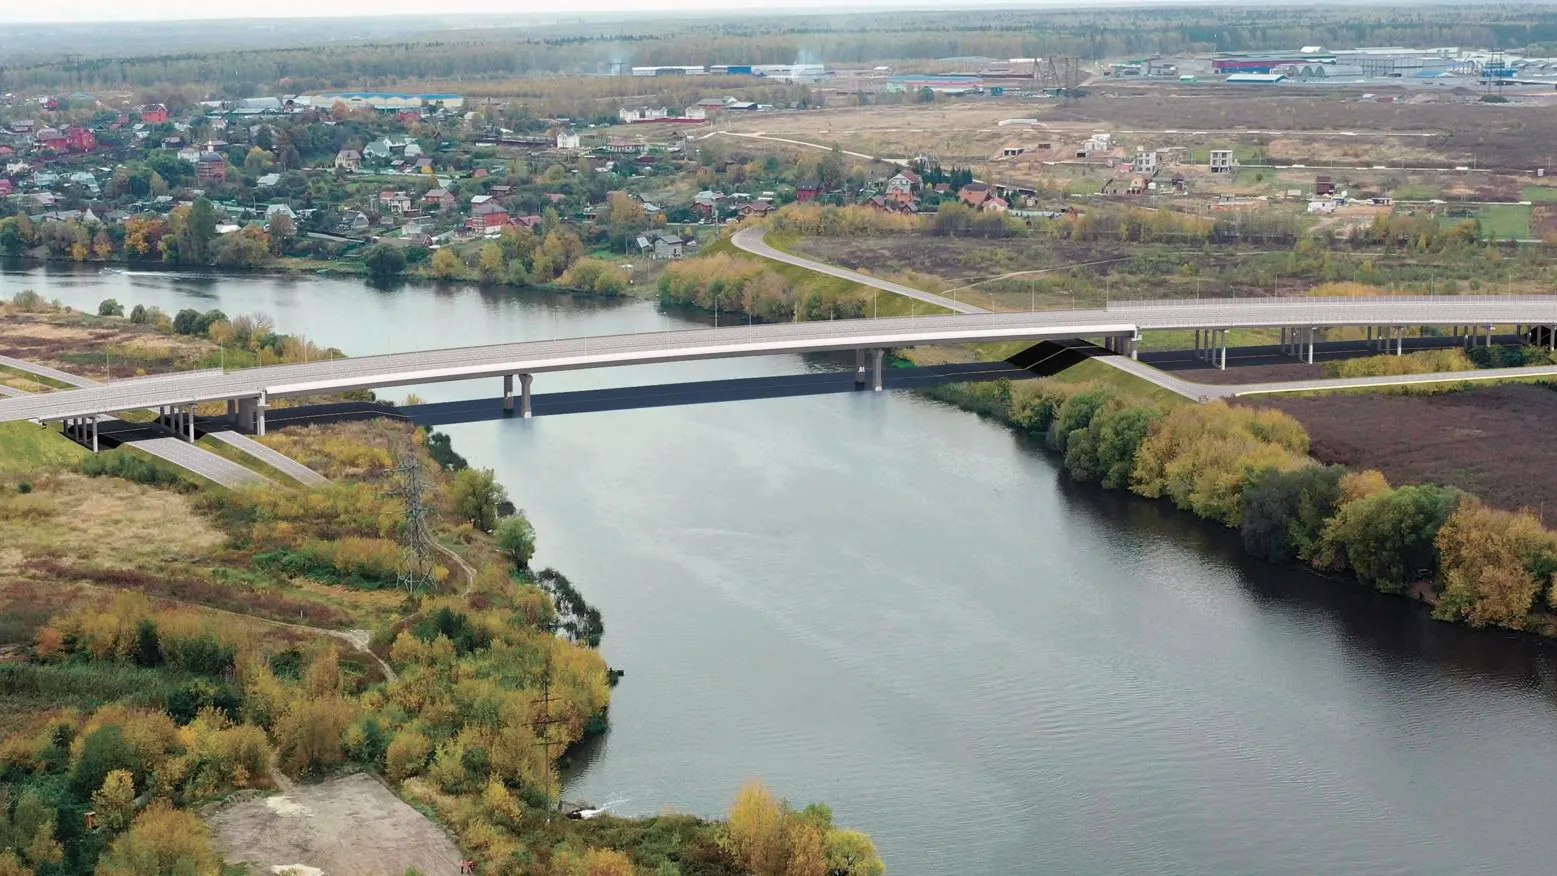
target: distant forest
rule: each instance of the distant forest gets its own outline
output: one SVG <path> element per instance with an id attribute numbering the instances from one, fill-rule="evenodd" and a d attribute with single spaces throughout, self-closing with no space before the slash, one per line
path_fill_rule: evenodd
<path id="1" fill-rule="evenodd" d="M 530 76 L 605 73 L 615 61 L 625 65 L 824 62 L 834 66 L 870 62 L 928 66 L 936 59 L 964 56 L 1013 57 L 1077 56 L 1086 59 L 1200 52 L 1288 49 L 1311 44 L 1336 49 L 1375 45 L 1444 46 L 1557 52 L 1557 7 L 1481 5 L 1456 6 L 1280 8 L 1243 5 L 1211 8 L 1068 10 L 978 10 L 726 18 L 651 18 L 526 26 L 451 29 L 429 22 L 424 33 L 399 35 L 369 29 L 354 35 L 348 21 L 331 25 L 331 42 L 307 44 L 277 33 L 288 45 L 265 48 L 177 48 L 200 44 L 197 24 L 169 23 L 165 54 L 10 52 L 0 71 L 0 91 L 58 91 L 219 85 L 223 97 L 288 90 L 385 87 L 405 82 L 499 80 Z"/>

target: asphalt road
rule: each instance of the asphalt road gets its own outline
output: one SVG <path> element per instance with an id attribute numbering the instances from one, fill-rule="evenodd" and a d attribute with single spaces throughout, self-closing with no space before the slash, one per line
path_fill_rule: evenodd
<path id="1" fill-rule="evenodd" d="M 752 254 L 808 269 L 813 271 L 943 307 L 958 313 L 987 313 L 987 310 L 946 297 L 856 272 L 848 269 L 811 260 L 776 249 L 767 244 L 764 239 L 766 229 L 760 225 L 740 230 L 731 237 L 731 243 L 737 248 Z"/>

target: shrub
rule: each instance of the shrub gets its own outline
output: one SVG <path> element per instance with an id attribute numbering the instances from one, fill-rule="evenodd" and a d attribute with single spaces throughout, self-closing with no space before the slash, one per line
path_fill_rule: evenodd
<path id="1" fill-rule="evenodd" d="M 1538 595 L 1551 594 L 1557 570 L 1557 535 L 1547 531 L 1530 512 L 1512 513 L 1488 508 L 1469 498 L 1461 502 L 1438 532 L 1435 543 L 1442 563 L 1442 596 L 1434 615 L 1445 620 L 1465 620 L 1477 627 L 1489 624 L 1521 628 Z"/>
<path id="2" fill-rule="evenodd" d="M 389 744 L 385 756 L 386 773 L 391 780 L 400 781 L 420 773 L 425 766 L 432 749 L 430 741 L 420 733 L 410 730 L 400 732 Z"/>
<path id="3" fill-rule="evenodd" d="M 123 306 L 117 300 L 112 298 L 102 300 L 98 307 L 97 312 L 100 317 L 122 317 L 125 313 Z"/>
<path id="4" fill-rule="evenodd" d="M 1433 576 L 1438 566 L 1439 556 L 1436 541 L 1440 529 L 1454 511 L 1462 496 L 1458 490 L 1437 485 L 1417 485 L 1382 489 L 1343 505 L 1326 525 L 1315 554 L 1315 565 L 1338 570 L 1350 568 L 1362 582 L 1385 592 L 1402 593 L 1411 581 Z"/>

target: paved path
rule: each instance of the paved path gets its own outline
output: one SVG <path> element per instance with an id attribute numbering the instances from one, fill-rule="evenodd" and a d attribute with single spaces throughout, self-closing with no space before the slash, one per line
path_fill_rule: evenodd
<path id="1" fill-rule="evenodd" d="M 985 309 L 950 298 L 806 258 L 775 249 L 764 241 L 766 227 L 754 226 L 739 231 L 731 237 L 732 244 L 737 248 L 749 253 L 807 269 L 819 273 L 847 280 L 878 289 L 943 307 L 957 313 L 972 314 L 990 312 Z"/>
<path id="2" fill-rule="evenodd" d="M 0 397 L 17 398 L 27 394 L 25 391 L 11 388 L 0 384 Z"/>
<path id="3" fill-rule="evenodd" d="M 41 376 L 72 386 L 83 388 L 97 386 L 98 382 L 46 366 L 39 365 L 11 357 L 0 355 L 0 366 L 5 366 L 17 370 Z"/>
<path id="4" fill-rule="evenodd" d="M 307 486 L 322 486 L 329 483 L 328 479 L 297 461 L 245 435 L 229 429 L 222 429 L 205 433 L 210 437 L 231 446 L 252 457 L 284 473 Z"/>

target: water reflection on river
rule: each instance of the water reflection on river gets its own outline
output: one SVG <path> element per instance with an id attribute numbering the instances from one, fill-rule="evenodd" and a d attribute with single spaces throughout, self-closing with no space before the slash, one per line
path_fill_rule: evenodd
<path id="1" fill-rule="evenodd" d="M 540 562 L 562 568 L 605 613 L 607 659 L 628 672 L 613 701 L 613 730 L 571 775 L 568 794 L 643 814 L 669 807 L 717 816 L 745 777 L 760 776 L 788 799 L 829 801 L 841 822 L 870 830 L 895 873 L 1534 873 L 1549 870 L 1557 812 L 1552 655 L 1526 640 L 1434 624 L 1411 604 L 1243 558 L 1234 537 L 1163 506 L 1068 484 L 1050 459 L 1000 427 L 909 395 L 865 393 L 452 426 L 459 451 L 497 472 L 541 532 Z M 27 287 L 85 309 L 110 296 L 131 304 L 271 312 L 280 327 L 359 354 L 433 346 L 685 327 L 647 303 L 415 286 L 387 292 L 325 278 L 105 276 L 35 270 L 0 274 L 0 295 Z M 539 376 L 535 391 L 785 373 L 814 366 L 793 356 Z M 430 401 L 496 394 L 497 385 L 445 384 L 415 390 Z"/>

